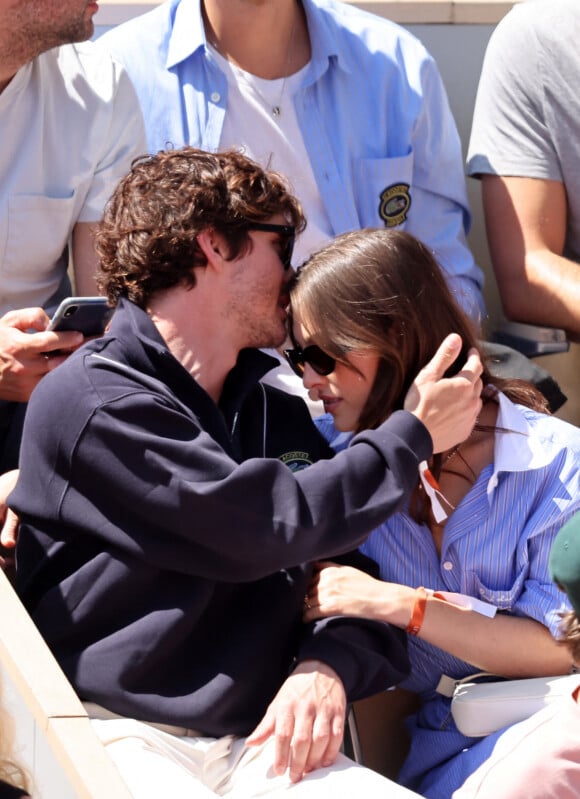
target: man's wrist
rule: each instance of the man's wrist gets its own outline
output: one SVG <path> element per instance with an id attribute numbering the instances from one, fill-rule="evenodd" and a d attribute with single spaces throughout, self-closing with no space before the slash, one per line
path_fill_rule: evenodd
<path id="1" fill-rule="evenodd" d="M 318 672 L 334 678 L 342 682 L 341 678 L 334 668 L 327 663 L 319 659 L 313 658 L 305 658 L 305 659 L 297 661 L 296 665 L 292 672 L 294 674 L 298 673 L 305 674 Z"/>

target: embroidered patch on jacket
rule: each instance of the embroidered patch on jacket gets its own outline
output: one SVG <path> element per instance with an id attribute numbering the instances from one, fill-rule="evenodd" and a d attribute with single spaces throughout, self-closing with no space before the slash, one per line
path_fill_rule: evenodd
<path id="1" fill-rule="evenodd" d="M 291 451 L 280 456 L 280 460 L 289 467 L 292 472 L 296 472 L 305 468 L 313 463 L 308 453 L 299 451 Z"/>
<path id="2" fill-rule="evenodd" d="M 401 183 L 391 185 L 383 190 L 380 196 L 379 215 L 384 222 L 386 227 L 394 227 L 400 225 L 406 220 L 411 204 L 410 188 L 409 184 Z"/>

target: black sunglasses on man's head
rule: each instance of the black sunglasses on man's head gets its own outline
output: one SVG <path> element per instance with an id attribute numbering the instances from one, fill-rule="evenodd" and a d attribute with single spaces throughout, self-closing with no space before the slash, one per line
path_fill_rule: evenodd
<path id="1" fill-rule="evenodd" d="M 270 223 L 249 222 L 246 227 L 251 230 L 279 233 L 282 245 L 280 257 L 285 271 L 291 267 L 291 262 L 295 240 L 295 227 L 291 225 L 286 225 Z"/>
<path id="2" fill-rule="evenodd" d="M 332 373 L 336 367 L 336 360 L 316 345 L 309 345 L 303 349 L 298 347 L 284 350 L 284 354 L 294 372 L 300 377 L 304 375 L 305 364 L 308 363 L 316 373 L 322 376 L 326 376 Z"/>

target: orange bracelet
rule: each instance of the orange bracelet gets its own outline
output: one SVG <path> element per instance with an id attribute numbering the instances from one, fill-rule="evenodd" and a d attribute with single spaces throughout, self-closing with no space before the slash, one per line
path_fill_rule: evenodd
<path id="1" fill-rule="evenodd" d="M 427 598 L 430 595 L 424 587 L 418 587 L 416 590 L 415 598 L 410 621 L 406 629 L 407 633 L 414 636 L 418 635 L 421 629 L 424 620 Z"/>

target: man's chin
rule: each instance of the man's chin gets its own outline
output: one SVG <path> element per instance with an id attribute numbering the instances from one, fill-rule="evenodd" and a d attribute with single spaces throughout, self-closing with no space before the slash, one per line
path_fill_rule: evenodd
<path id="1" fill-rule="evenodd" d="M 249 340 L 246 341 L 245 347 L 260 349 L 272 349 L 281 350 L 288 340 L 288 334 L 285 322 L 276 324 L 268 327 L 264 325 L 259 329 L 254 330 Z"/>
<path id="2" fill-rule="evenodd" d="M 62 31 L 62 36 L 59 45 L 84 42 L 91 39 L 95 31 L 95 27 L 92 15 L 86 17 L 82 20 L 78 20 L 75 24 L 71 26 L 66 30 Z"/>
<path id="3" fill-rule="evenodd" d="M 74 40 L 76 42 L 82 42 L 87 41 L 91 39 L 94 33 L 95 29 L 94 21 L 91 16 L 79 30 L 77 36 Z"/>
<path id="4" fill-rule="evenodd" d="M 285 344 L 287 340 L 287 332 L 285 326 L 278 335 L 272 335 L 270 339 L 267 343 L 260 345 L 260 348 L 271 349 L 278 349 L 282 348 Z"/>

